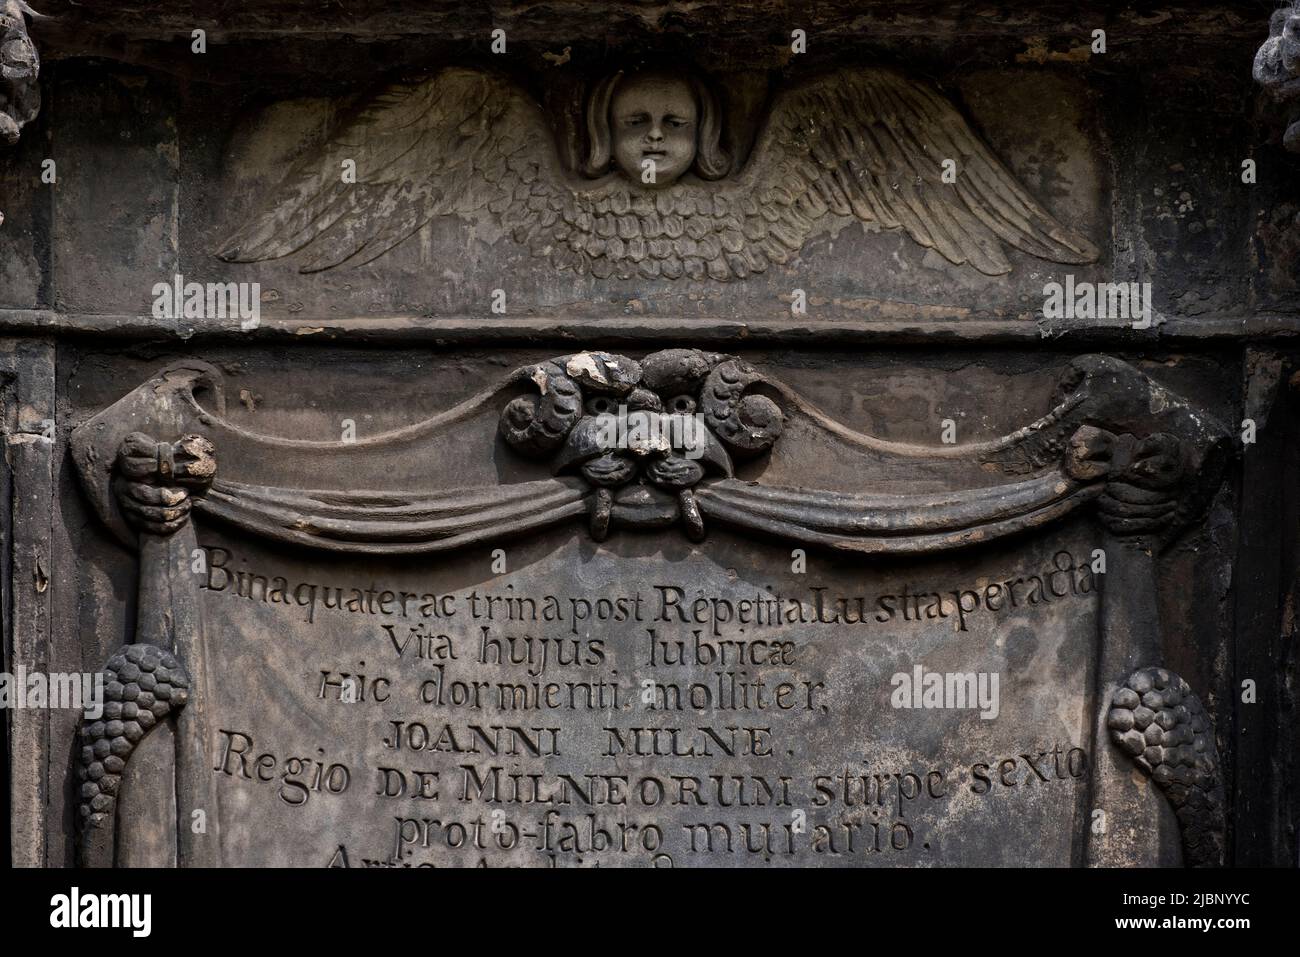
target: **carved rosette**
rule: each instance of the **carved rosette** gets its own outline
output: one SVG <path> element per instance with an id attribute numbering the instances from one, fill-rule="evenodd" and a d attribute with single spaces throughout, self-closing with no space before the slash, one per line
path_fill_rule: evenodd
<path id="1" fill-rule="evenodd" d="M 784 414 L 770 397 L 749 391 L 763 379 L 751 366 L 734 357 L 684 348 L 656 352 L 639 362 L 623 356 L 601 352 L 585 352 L 559 358 L 520 370 L 516 378 L 533 383 L 539 393 L 513 398 L 501 414 L 499 431 L 509 445 L 525 456 L 549 460 L 555 475 L 578 473 L 594 491 L 590 530 L 597 541 L 606 538 L 616 507 L 624 524 L 655 526 L 681 519 L 691 540 L 703 539 L 705 523 L 692 489 L 708 476 L 732 477 L 734 459 L 747 459 L 769 452 L 784 428 Z"/>
<path id="2" fill-rule="evenodd" d="M 1253 78 L 1264 87 L 1270 97 L 1283 108 L 1286 128 L 1283 138 L 1284 145 L 1289 151 L 1300 152 L 1300 6 L 1292 5 L 1275 11 L 1270 22 L 1270 35 L 1257 52 L 1253 67 Z"/>

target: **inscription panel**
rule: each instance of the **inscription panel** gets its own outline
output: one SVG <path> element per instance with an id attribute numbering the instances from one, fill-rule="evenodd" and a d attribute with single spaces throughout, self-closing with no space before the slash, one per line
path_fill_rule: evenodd
<path id="1" fill-rule="evenodd" d="M 1226 443 L 1218 422 L 1129 363 L 1096 354 L 1069 359 L 1039 416 L 999 437 L 947 447 L 894 442 L 838 423 L 788 384 L 737 357 L 679 348 L 635 358 L 589 351 L 523 363 L 481 391 L 420 421 L 337 441 L 290 437 L 278 413 L 249 428 L 261 392 L 226 381 L 236 374 L 198 360 L 173 361 L 75 429 L 71 456 L 88 502 L 119 543 L 139 553 L 133 627 L 105 656 L 106 715 L 80 726 L 78 859 L 88 864 L 380 866 L 845 866 L 1213 864 L 1223 859 L 1223 798 L 1213 726 L 1195 686 L 1167 666 L 1158 610 L 1158 555 L 1214 496 Z M 637 410 L 637 433 L 605 432 L 615 401 Z M 694 409 L 695 437 L 672 431 Z M 175 815 L 174 846 L 155 823 Z"/>
<path id="2" fill-rule="evenodd" d="M 1095 534 L 1084 520 L 1036 540 L 937 561 L 877 564 L 813 556 L 805 564 L 783 549 L 714 533 L 702 547 L 649 535 L 597 546 L 580 534 L 552 534 L 494 555 L 483 549 L 445 560 L 343 562 L 314 558 L 201 528 L 203 590 L 214 695 L 208 755 L 220 808 L 224 861 L 237 864 L 385 866 L 589 866 L 1078 864 L 1085 826 L 1097 620 L 1097 578 L 1088 567 Z"/>

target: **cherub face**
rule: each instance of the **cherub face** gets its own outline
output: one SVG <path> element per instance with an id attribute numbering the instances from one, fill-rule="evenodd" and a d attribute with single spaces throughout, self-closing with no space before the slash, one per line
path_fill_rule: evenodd
<path id="1" fill-rule="evenodd" d="M 629 78 L 618 87 L 611 105 L 612 151 L 616 164 L 628 179 L 650 188 L 660 188 L 670 185 L 691 168 L 696 156 L 698 111 L 696 101 L 688 83 L 679 78 L 655 75 L 642 75 Z"/>

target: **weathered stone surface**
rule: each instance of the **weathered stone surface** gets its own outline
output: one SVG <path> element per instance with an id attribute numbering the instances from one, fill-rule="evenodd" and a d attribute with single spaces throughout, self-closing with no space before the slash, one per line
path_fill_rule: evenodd
<path id="1" fill-rule="evenodd" d="M 465 384 L 491 379 L 514 384 L 471 397 L 453 417 L 370 419 L 351 444 L 330 439 L 366 374 L 362 357 L 310 399 L 262 356 L 220 360 L 228 371 L 186 361 L 78 428 L 72 455 L 100 515 L 129 542 L 131 525 L 198 516 L 200 563 L 140 570 L 171 576 L 168 621 L 198 612 L 208 687 L 204 755 L 215 808 L 204 852 L 222 863 L 602 865 L 1084 863 L 1102 853 L 1087 842 L 1089 796 L 1096 794 L 1092 701 L 1099 700 L 1096 665 L 1107 635 L 1099 623 L 1100 577 L 1089 569 L 1097 546 L 1119 563 L 1149 561 L 1112 543 L 1165 530 L 1121 514 L 1115 527 L 1052 517 L 1110 472 L 1086 467 L 1063 439 L 1082 421 L 1179 432 L 1191 473 L 1214 485 L 1208 409 L 1184 420 L 1175 392 L 1153 391 L 1140 371 L 1110 360 L 1077 360 L 1060 384 L 1067 403 L 1013 440 L 971 445 L 959 456 L 841 431 L 772 373 L 781 365 L 814 395 L 844 375 L 802 369 L 806 357 L 755 357 L 748 386 L 765 385 L 787 428 L 739 473 L 756 487 L 714 473 L 695 486 L 708 536 L 701 544 L 669 530 L 623 486 L 604 543 L 591 540 L 597 499 L 499 435 L 496 419 L 516 393 L 557 388 L 535 369 L 572 370 L 588 394 L 609 395 L 610 369 L 629 369 L 634 379 L 687 395 L 735 360 L 677 350 L 631 362 L 613 355 L 560 357 L 505 376 L 483 358 L 464 356 Z M 215 447 L 216 481 L 195 491 L 196 510 L 121 485 L 121 467 L 101 450 L 121 441 L 129 462 L 153 463 L 142 430 L 203 431 Z M 813 449 L 823 464 L 806 507 L 854 522 L 825 538 L 813 510 L 804 531 L 747 523 L 720 505 L 745 489 L 782 488 Z M 897 708 L 898 681 L 922 672 L 968 672 L 984 683 L 984 708 Z M 981 391 L 997 380 L 1025 389 L 1026 410 L 1010 405 L 972 441 L 1015 430 L 1053 400 L 1049 379 L 995 374 L 993 360 L 967 387 Z M 1153 818 L 1127 859 L 1179 861 L 1177 828 L 1163 804 L 1137 799 Z M 513 488 L 585 503 L 523 533 Z M 192 442 L 165 448 L 152 487 L 175 488 L 208 453 Z M 1214 369 L 1187 367 L 1169 384 L 1214 395 Z M 887 389 L 844 424 L 861 427 L 895 405 Z M 1131 619 L 1146 598 L 1122 592 L 1110 598 Z M 944 382 L 943 367 L 914 367 L 907 378 Z M 1019 514 L 1035 534 L 999 540 Z M 445 385 L 426 408 L 448 408 L 458 391 Z M 469 496 L 478 483 L 498 493 L 479 507 Z M 275 438 L 292 419 L 304 445 Z M 1027 489 L 1041 478 L 1045 497 L 1035 506 Z M 942 518 L 944 488 L 960 510 Z M 411 380 L 402 393 L 418 403 L 422 388 Z M 939 492 L 927 511 L 906 503 Z M 436 496 L 461 496 L 449 512 Z M 865 548 L 889 560 L 848 556 Z M 1178 502 L 1197 499 L 1182 483 Z"/>
<path id="2" fill-rule="evenodd" d="M 21 114 L 22 137 L 0 155 L 0 342 L 5 670 L 105 674 L 104 713 L 26 709 L 9 724 L 15 862 L 64 866 L 1162 866 L 1281 862 L 1295 858 L 1294 642 L 1300 176 L 1278 113 L 1292 72 L 1280 15 L 1252 82 L 1248 65 L 1270 25 L 1229 5 L 1144 9 L 1095 4 L 817 3 L 388 4 L 343 22 L 291 0 L 262 4 L 228 23 L 204 6 L 151 0 L 103 17 L 51 0 L 41 21 L 10 14 L 5 64 L 39 48 L 41 113 L 30 71 L 6 73 L 0 117 Z M 1122 315 L 1108 282 L 1139 290 Z"/>
<path id="3" fill-rule="evenodd" d="M 494 322 L 606 320 L 616 317 L 813 323 L 876 322 L 880 328 L 953 328 L 988 320 L 1078 331 L 1127 323 L 1042 318 L 1042 287 L 1071 273 L 1080 281 L 1153 281 L 1154 322 L 1277 323 L 1250 310 L 1284 308 L 1295 271 L 1286 169 L 1261 152 L 1258 184 L 1250 188 L 1222 170 L 1241 168 L 1241 144 L 1263 140 L 1250 124 L 1256 89 L 1238 66 L 1259 44 L 1259 29 L 1226 10 L 1213 14 L 1173 9 L 1149 22 L 1126 13 L 1110 31 L 1105 55 L 1089 52 L 1086 10 L 1012 12 L 956 30 L 943 3 L 924 10 L 866 3 L 854 16 L 830 4 L 806 14 L 825 39 L 797 57 L 772 37 L 773 24 L 802 18 L 784 8 L 755 3 L 710 20 L 720 32 L 710 41 L 677 24 L 666 54 L 700 69 L 719 102 L 724 145 L 740 170 L 754 168 L 764 122 L 791 99 L 780 94 L 837 72 L 898 67 L 918 83 L 935 86 L 1029 195 L 1073 234 L 1099 248 L 1099 262 L 1066 268 L 1010 248 L 1010 276 L 996 280 L 915 243 L 903 227 L 872 232 L 853 217 L 803 241 L 789 259 L 726 289 L 716 280 L 643 276 L 642 263 L 663 261 L 646 250 L 629 281 L 556 270 L 513 239 L 495 210 L 442 213 L 379 260 L 303 278 L 300 259 L 225 266 L 215 255 L 284 195 L 276 188 L 295 162 L 312 164 L 322 142 L 389 81 L 467 62 L 453 36 L 477 36 L 463 9 L 435 8 L 402 14 L 404 44 L 391 41 L 390 12 L 353 27 L 371 42 L 338 51 L 328 18 L 273 40 L 253 15 L 218 31 L 200 11 L 163 4 L 146 23 L 136 10 L 73 31 L 81 12 L 67 8 L 32 27 L 58 57 L 86 44 L 127 44 L 122 64 L 59 63 L 53 101 L 83 121 L 58 132 L 65 204 L 77 221 L 54 232 L 64 247 L 43 253 L 45 227 L 20 207 L 10 214 L 12 229 L 36 236 L 36 262 L 45 272 L 75 261 L 80 272 L 53 283 L 62 323 L 120 328 L 128 317 L 151 317 L 153 285 L 179 271 L 192 280 L 260 282 L 265 324 L 299 321 L 305 331 L 363 319 L 492 318 Z M 597 52 L 572 12 L 563 15 L 574 53 L 561 64 L 544 58 L 561 24 L 545 5 L 497 13 L 513 44 L 507 61 L 472 43 L 471 70 L 498 70 L 527 102 L 538 102 L 547 129 L 531 147 L 554 141 L 561 166 L 576 175 L 587 155 L 584 109 L 600 80 L 615 69 L 642 66 L 666 41 L 652 24 L 673 13 L 628 3 L 605 11 L 630 23 L 623 48 Z M 187 335 L 232 327 L 218 320 L 153 319 L 150 326 Z M 39 183 L 40 154 L 31 152 L 14 177 L 38 195 L 57 191 Z M 362 46 L 385 62 L 385 70 L 340 67 Z M 193 28 L 208 29 L 206 54 L 193 54 L 187 37 Z M 808 293 L 807 317 L 789 315 L 794 288 Z M 158 264 L 129 281 L 116 264 L 134 262 Z M 509 285 L 504 316 L 492 312 L 492 291 Z M 87 165 L 105 171 L 89 185 L 69 178 Z M 1173 43 L 1181 55 L 1160 58 L 1143 53 Z M 49 305 L 48 296 L 13 301 L 26 310 Z M 135 118 L 128 132 L 111 127 L 121 110 Z M 264 82 L 260 74 L 283 68 L 295 78 Z M 462 180 L 437 181 L 448 191 L 464 199 Z M 881 37 L 895 38 L 892 54 L 870 46 Z M 261 79 L 240 81 L 252 60 Z M 1149 108 L 1126 110 L 1136 97 Z M 472 254 L 448 259 L 446 248 Z"/>
<path id="4" fill-rule="evenodd" d="M 217 535 L 202 539 L 209 556 L 231 570 L 213 571 L 204 609 L 221 622 L 210 652 L 223 663 L 215 748 L 226 858 L 243 863 L 325 865 L 344 850 L 351 865 L 700 865 L 1072 864 L 1083 860 L 1096 597 L 1085 575 L 1058 578 L 1070 597 L 998 614 L 972 615 L 964 630 L 945 619 L 905 621 L 901 606 L 886 624 L 875 617 L 909 590 L 951 589 L 1050 570 L 1053 554 L 1088 555 L 1089 536 L 1066 535 L 1032 548 L 971 561 L 877 571 L 813 559 L 809 575 L 790 575 L 789 551 L 715 533 L 701 551 L 640 541 L 598 550 L 582 535 L 550 536 L 507 552 L 515 571 L 493 576 L 490 553 L 467 554 L 450 576 L 447 566 L 371 565 L 360 579 L 333 564 L 322 567 Z M 890 676 L 922 665 L 928 670 L 1000 674 L 1002 711 L 984 721 L 977 710 L 902 711 L 890 707 Z M 407 614 L 327 610 L 333 589 L 358 586 L 396 610 L 408 591 Z M 318 586 L 321 604 L 277 606 L 261 600 L 261 579 L 284 575 L 291 589 Z M 818 602 L 824 619 L 864 616 L 860 624 L 816 624 Z M 760 607 L 809 620 L 772 624 Z M 745 626 L 720 619 L 741 613 L 764 617 Z M 365 700 L 345 703 L 349 674 Z M 295 775 L 284 767 L 295 755 L 311 762 Z M 256 763 L 265 752 L 277 761 L 259 772 Z"/>

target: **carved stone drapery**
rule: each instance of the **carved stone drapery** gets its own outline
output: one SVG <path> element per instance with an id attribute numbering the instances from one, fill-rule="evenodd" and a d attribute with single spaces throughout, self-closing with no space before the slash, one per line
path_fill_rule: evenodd
<path id="1" fill-rule="evenodd" d="M 117 798 L 128 759 L 145 736 L 167 718 L 175 718 L 188 701 L 190 678 L 184 666 L 168 651 L 151 644 L 129 644 L 114 654 L 104 667 L 106 701 L 102 719 L 83 722 L 80 761 L 78 767 L 79 793 L 79 863 L 87 867 L 109 867 L 115 863 L 117 820 Z"/>
<path id="2" fill-rule="evenodd" d="M 847 428 L 735 356 L 674 348 L 639 359 L 594 351 L 559 357 L 516 370 L 501 383 L 428 420 L 353 442 L 316 442 L 254 434 L 225 418 L 220 372 L 199 362 L 173 365 L 73 432 L 73 455 L 86 490 L 106 524 L 141 551 L 141 598 L 136 643 L 173 648 L 192 676 L 192 696 L 177 724 L 177 773 L 183 808 L 216 807 L 201 775 L 203 699 L 202 605 L 185 561 L 195 542 L 188 516 L 193 511 L 256 536 L 302 547 L 360 555 L 435 553 L 510 539 L 584 518 L 597 539 L 621 528 L 660 528 L 680 522 L 692 538 L 704 537 L 709 521 L 764 538 L 865 555 L 929 554 L 984 543 L 1048 524 L 1093 505 L 1107 536 L 1096 714 L 1091 800 L 1116 822 L 1109 833 L 1089 832 L 1089 864 L 1156 864 L 1177 861 L 1177 823 L 1181 820 L 1188 863 L 1214 863 L 1221 851 L 1222 809 L 1209 721 L 1181 681 L 1158 667 L 1164 658 L 1155 603 L 1155 554 L 1201 512 L 1218 486 L 1229 451 L 1226 431 L 1209 417 L 1119 359 L 1086 355 L 1069 364 L 1052 407 L 1042 418 L 1000 439 L 962 446 L 923 447 L 890 442 Z M 798 461 L 811 440 L 853 464 L 856 487 L 915 486 L 904 492 L 815 489 L 762 481 L 766 456 Z M 687 448 L 671 429 L 621 437 L 598 427 L 622 406 L 661 426 L 698 413 L 705 433 Z M 431 486 L 417 463 L 454 448 L 465 487 Z M 491 460 L 504 456 L 553 473 L 502 484 Z M 301 489 L 298 475 L 347 475 L 348 488 Z M 214 853 L 218 842 L 180 838 L 181 863 Z M 245 474 L 215 476 L 214 448 Z M 759 480 L 736 479 L 735 463 L 747 460 Z M 1155 784 L 1133 779 L 1130 755 L 1150 774 Z M 1130 730 L 1143 732 L 1143 754 L 1133 755 Z M 1164 788 L 1179 815 L 1152 791 Z"/>
<path id="3" fill-rule="evenodd" d="M 734 356 L 672 349 L 637 361 L 605 353 L 581 353 L 526 367 L 440 415 L 395 431 L 344 443 L 281 439 L 249 432 L 200 404 L 193 391 L 200 385 L 217 392 L 221 375 L 201 362 L 174 365 L 78 432 L 73 450 L 99 512 L 124 542 L 135 539 L 99 462 L 111 462 L 129 433 L 206 435 L 217 447 L 259 464 L 257 474 L 218 477 L 193 508 L 259 535 L 312 548 L 366 554 L 430 553 L 503 539 L 591 514 L 600 488 L 616 487 L 611 527 L 659 527 L 680 517 L 670 491 L 689 486 L 704 516 L 741 530 L 857 553 L 916 554 L 983 542 L 1059 518 L 1094 500 L 1123 523 L 1143 519 L 1129 498 L 1156 495 L 1146 525 L 1116 526 L 1146 546 L 1195 517 L 1217 486 L 1229 449 L 1222 427 L 1126 363 L 1103 356 L 1084 356 L 1069 365 L 1053 407 L 1041 419 L 1000 439 L 971 445 L 927 447 L 890 442 L 846 428 L 815 408 L 778 380 L 760 376 Z M 618 482 L 590 464 L 606 454 L 587 427 L 596 417 L 594 399 L 663 405 L 662 395 L 699 402 L 707 430 L 704 475 L 687 480 L 634 471 Z M 833 444 L 836 454 L 861 474 L 861 485 L 937 489 L 896 494 L 820 489 L 734 478 L 731 460 L 770 454 L 795 463 L 812 440 Z M 464 487 L 431 487 L 413 463 L 443 444 L 482 452 L 463 464 Z M 355 482 L 350 490 L 303 490 L 275 477 L 319 473 L 321 464 L 343 461 Z M 492 461 L 501 454 L 538 459 L 538 477 L 501 486 Z M 1142 489 L 1142 483 L 1166 478 L 1156 467 L 1171 459 L 1179 481 L 1162 490 Z M 668 447 L 627 452 L 638 461 L 675 457 Z M 679 375 L 662 370 L 669 365 L 691 369 Z M 505 449 L 491 448 L 496 431 Z"/>
<path id="4" fill-rule="evenodd" d="M 1153 608 L 1127 608 L 1118 615 L 1119 602 L 1107 601 L 1102 605 L 1106 621 L 1099 666 L 1110 711 L 1103 706 L 1095 716 L 1097 741 L 1108 737 L 1164 791 L 1178 817 L 1186 863 L 1197 866 L 1222 864 L 1224 809 L 1213 730 L 1201 704 L 1182 679 L 1162 668 L 1140 666 L 1164 659 L 1158 618 Z M 1122 560 L 1103 578 L 1103 594 L 1134 589 L 1143 594 L 1156 595 L 1155 554 L 1204 503 L 1187 494 L 1187 464 L 1177 437 L 1160 431 L 1141 439 L 1086 426 L 1074 435 L 1067 470 L 1081 477 L 1103 474 L 1108 481 L 1097 501 L 1098 518 L 1107 535 L 1105 552 Z M 1156 818 L 1130 820 L 1108 838 L 1090 831 L 1089 862 L 1099 866 L 1118 866 L 1130 861 L 1162 823 Z M 1106 749 L 1094 769 L 1094 802 L 1102 807 L 1134 806 L 1138 785 L 1123 775 L 1118 753 Z"/>

